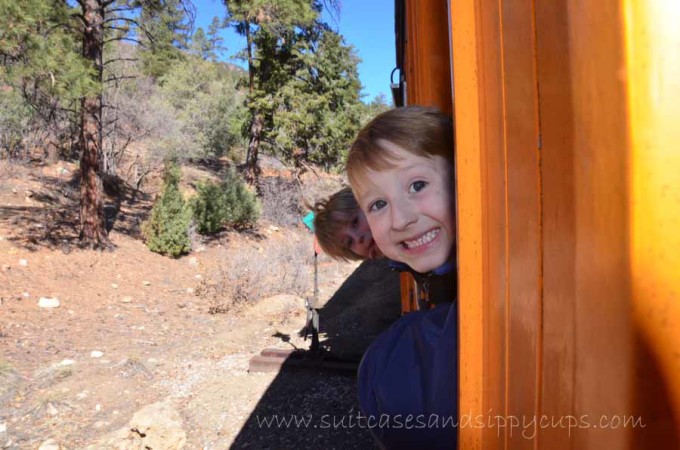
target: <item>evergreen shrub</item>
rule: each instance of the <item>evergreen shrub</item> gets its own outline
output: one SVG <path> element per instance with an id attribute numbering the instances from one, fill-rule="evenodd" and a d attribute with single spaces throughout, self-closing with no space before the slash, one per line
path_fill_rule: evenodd
<path id="1" fill-rule="evenodd" d="M 163 189 L 160 195 L 156 200 L 152 209 L 150 219 L 144 224 L 143 233 L 148 247 L 151 251 L 176 258 L 188 252 L 191 248 L 189 233 L 189 228 L 191 220 L 191 211 L 184 199 L 179 189 L 181 174 L 180 169 L 176 163 L 168 163 L 165 168 Z"/>
<path id="2" fill-rule="evenodd" d="M 197 195 L 192 204 L 193 216 L 200 234 L 212 234 L 224 227 L 240 229 L 251 227 L 257 222 L 261 209 L 255 193 L 248 190 L 245 183 L 236 172 L 230 169 L 226 174 L 224 180 L 219 184 L 210 182 L 200 183 L 197 187 Z"/>

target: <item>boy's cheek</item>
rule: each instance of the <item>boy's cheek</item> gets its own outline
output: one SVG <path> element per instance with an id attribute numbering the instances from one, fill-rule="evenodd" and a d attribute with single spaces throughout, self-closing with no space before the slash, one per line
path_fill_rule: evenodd
<path id="1" fill-rule="evenodd" d="M 385 256 L 393 260 L 395 255 L 394 255 L 392 251 L 391 252 L 392 248 L 390 245 L 388 240 L 384 239 L 374 239 L 377 246 L 380 252 L 381 253 Z"/>

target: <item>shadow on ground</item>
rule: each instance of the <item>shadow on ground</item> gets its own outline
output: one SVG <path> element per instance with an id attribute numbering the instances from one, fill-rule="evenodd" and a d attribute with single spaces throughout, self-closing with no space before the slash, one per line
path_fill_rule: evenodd
<path id="1" fill-rule="evenodd" d="M 234 442 L 232 449 L 278 449 L 282 448 L 313 449 L 372 450 L 377 448 L 369 430 L 359 421 L 356 377 L 354 373 L 343 375 L 321 370 L 290 367 L 285 364 L 260 400 Z M 321 345 L 335 357 L 358 362 L 365 350 L 375 337 L 400 316 L 399 275 L 389 270 L 385 261 L 367 261 L 360 265 L 335 293 L 320 312 Z"/>
<path id="2" fill-rule="evenodd" d="M 25 197 L 31 204 L 0 206 L 0 222 L 15 230 L 14 236 L 6 238 L 31 252 L 43 248 L 60 249 L 67 254 L 71 248 L 80 246 L 79 235 L 80 224 L 79 213 L 79 177 L 77 173 L 69 178 L 42 176 L 38 177 L 32 176 L 33 181 L 39 181 L 41 188 Z M 118 177 L 105 175 L 103 179 L 103 205 L 107 230 L 111 231 L 115 227 L 116 231 L 141 240 L 141 224 L 146 218 L 151 207 L 152 199 L 146 194 L 133 188 Z M 18 195 L 17 200 L 23 200 Z"/>

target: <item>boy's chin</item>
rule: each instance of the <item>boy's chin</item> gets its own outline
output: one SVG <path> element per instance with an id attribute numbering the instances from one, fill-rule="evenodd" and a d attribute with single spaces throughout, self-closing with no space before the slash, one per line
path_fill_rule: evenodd
<path id="1" fill-rule="evenodd" d="M 409 262 L 405 263 L 408 264 L 411 268 L 417 272 L 422 273 L 426 273 L 431 271 L 439 267 L 445 263 L 443 262 L 440 264 L 429 264 L 411 263 L 407 263 Z"/>
<path id="2" fill-rule="evenodd" d="M 405 263 L 415 271 L 421 273 L 426 273 L 438 268 L 443 265 L 447 262 L 446 256 L 439 256 L 441 257 L 421 258 L 417 258 L 400 261 Z"/>

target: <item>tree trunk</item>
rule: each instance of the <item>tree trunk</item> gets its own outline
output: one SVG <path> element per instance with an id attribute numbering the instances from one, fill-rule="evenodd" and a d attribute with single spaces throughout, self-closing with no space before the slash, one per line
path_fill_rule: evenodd
<path id="1" fill-rule="evenodd" d="M 260 187 L 259 184 L 260 169 L 258 163 L 258 156 L 259 148 L 263 126 L 263 119 L 261 114 L 254 112 L 250 128 L 250 136 L 246 159 L 246 163 L 244 175 L 246 180 L 249 184 L 254 185 L 259 192 Z"/>
<path id="2" fill-rule="evenodd" d="M 249 141 L 246 158 L 244 176 L 247 182 L 255 187 L 259 194 L 260 192 L 259 178 L 260 170 L 258 163 L 258 155 L 263 127 L 263 118 L 259 111 L 251 109 L 251 120 Z M 246 38 L 248 61 L 249 85 L 249 93 L 252 97 L 255 89 L 255 68 L 253 58 L 253 45 L 249 22 L 245 22 L 244 26 Z"/>
<path id="3" fill-rule="evenodd" d="M 100 93 L 86 97 L 82 101 L 79 142 L 81 153 L 80 217 L 81 227 L 80 238 L 82 243 L 91 248 L 106 248 L 111 245 L 107 235 L 103 208 L 101 170 L 102 126 L 101 118 L 102 108 L 102 98 Z M 102 60 L 104 29 L 103 30 L 104 10 L 103 6 L 98 0 L 86 0 L 83 2 L 85 23 L 83 38 L 83 56 L 93 64 L 100 84 L 102 80 Z"/>

